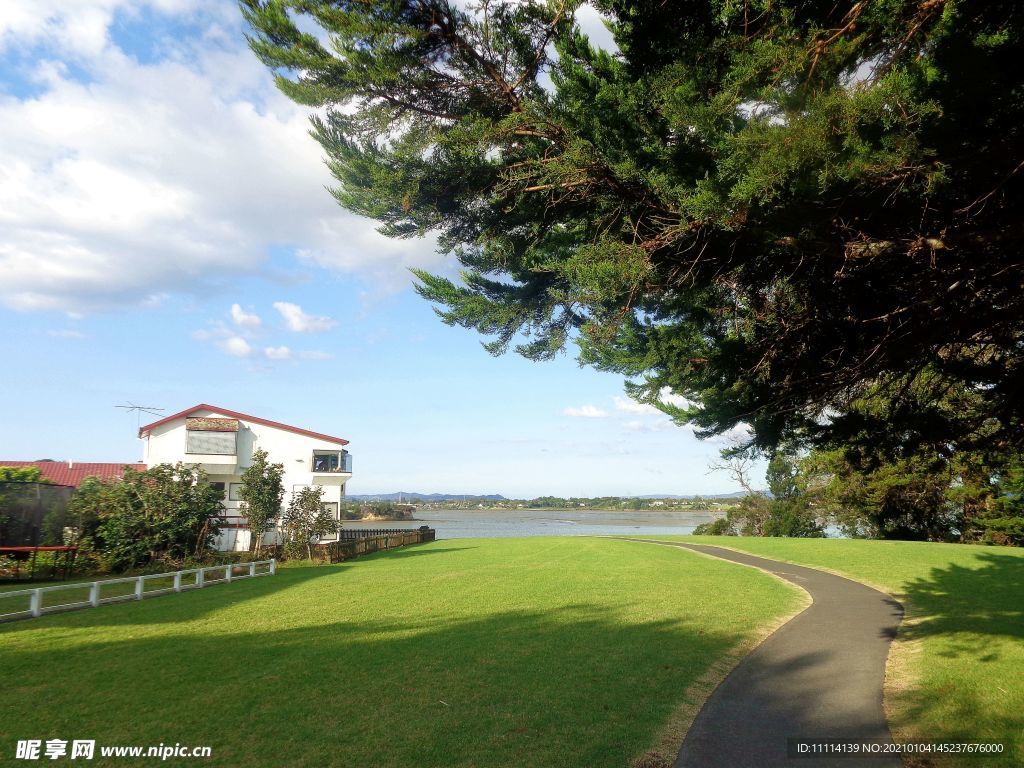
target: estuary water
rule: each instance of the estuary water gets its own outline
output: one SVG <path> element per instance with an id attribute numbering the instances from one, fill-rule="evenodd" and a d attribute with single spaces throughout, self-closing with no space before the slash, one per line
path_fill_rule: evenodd
<path id="1" fill-rule="evenodd" d="M 713 520 L 722 515 L 706 511 L 622 511 L 581 509 L 577 510 L 536 510 L 532 509 L 500 510 L 434 509 L 415 512 L 415 521 L 343 521 L 343 529 L 369 528 L 373 529 L 396 528 L 406 529 L 427 525 L 436 530 L 438 539 L 449 539 L 487 537 L 630 535 L 689 534 L 699 524 Z"/>

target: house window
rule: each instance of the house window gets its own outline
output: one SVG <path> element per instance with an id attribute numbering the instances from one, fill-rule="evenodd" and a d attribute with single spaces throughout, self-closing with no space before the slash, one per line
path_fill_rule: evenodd
<path id="1" fill-rule="evenodd" d="M 229 488 L 229 492 L 228 501 L 240 501 L 241 499 L 240 493 L 241 489 L 242 483 L 230 483 Z"/>
<path id="2" fill-rule="evenodd" d="M 312 459 L 313 472 L 336 472 L 340 471 L 341 463 L 341 452 L 335 452 L 315 451 Z"/>
<path id="3" fill-rule="evenodd" d="M 209 485 L 213 488 L 219 491 L 222 497 L 223 497 L 225 490 L 225 482 L 210 482 Z"/>
<path id="4" fill-rule="evenodd" d="M 231 455 L 236 454 L 236 432 L 196 430 L 187 430 L 187 440 L 186 453 L 193 454 Z"/>

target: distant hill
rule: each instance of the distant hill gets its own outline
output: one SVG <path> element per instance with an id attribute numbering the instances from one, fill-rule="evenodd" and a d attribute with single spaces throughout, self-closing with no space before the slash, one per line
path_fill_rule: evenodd
<path id="1" fill-rule="evenodd" d="M 466 494 L 434 493 L 394 492 L 396 493 L 372 494 L 346 494 L 347 499 L 357 501 L 408 501 L 415 499 L 434 502 L 447 501 L 460 501 L 474 499 L 493 501 L 503 501 L 507 498 L 499 494 Z"/>

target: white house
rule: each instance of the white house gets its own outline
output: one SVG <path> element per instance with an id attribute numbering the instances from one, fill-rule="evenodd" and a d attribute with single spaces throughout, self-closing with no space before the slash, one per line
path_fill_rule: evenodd
<path id="1" fill-rule="evenodd" d="M 217 544 L 220 550 L 248 550 L 250 543 L 250 534 L 246 519 L 239 513 L 241 474 L 251 465 L 253 452 L 260 447 L 266 451 L 270 462 L 284 464 L 285 507 L 294 493 L 308 486 L 322 486 L 326 506 L 338 519 L 347 481 L 352 477 L 352 457 L 345 448 L 348 440 L 205 404 L 200 404 L 140 428 L 139 437 L 144 443 L 143 460 L 147 467 L 176 462 L 199 465 L 208 475 L 210 482 L 224 491 L 227 523 Z M 275 534 L 268 534 L 266 541 L 270 542 Z"/>

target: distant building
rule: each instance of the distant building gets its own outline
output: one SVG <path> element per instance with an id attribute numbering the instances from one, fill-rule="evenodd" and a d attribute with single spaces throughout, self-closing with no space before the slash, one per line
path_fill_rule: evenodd
<path id="1" fill-rule="evenodd" d="M 247 522 L 239 512 L 241 475 L 251 464 L 253 452 L 260 447 L 268 453 L 268 461 L 284 465 L 285 507 L 294 494 L 305 487 L 322 486 L 325 506 L 340 520 L 340 506 L 345 497 L 345 485 L 352 476 L 352 457 L 345 448 L 348 440 L 205 404 L 200 404 L 139 428 L 139 438 L 144 441 L 143 459 L 147 468 L 166 463 L 198 464 L 208 475 L 210 482 L 223 491 L 226 522 L 217 545 L 219 549 L 245 551 L 250 547 L 250 534 Z M 271 532 L 265 539 L 269 544 L 277 535 Z M 337 539 L 335 535 L 320 540 L 328 541 Z"/>

